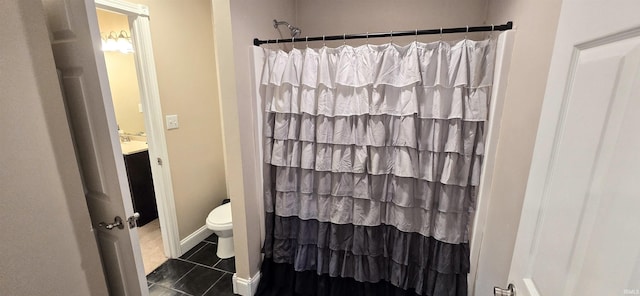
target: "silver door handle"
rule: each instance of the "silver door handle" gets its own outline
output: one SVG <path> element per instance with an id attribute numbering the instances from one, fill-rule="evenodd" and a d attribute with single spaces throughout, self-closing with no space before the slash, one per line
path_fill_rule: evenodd
<path id="1" fill-rule="evenodd" d="M 117 228 L 122 229 L 124 228 L 124 226 L 122 218 L 118 216 L 116 216 L 113 223 L 109 223 L 101 222 L 98 224 L 100 227 L 104 227 L 105 229 L 110 230 L 117 227 Z"/>
<path id="2" fill-rule="evenodd" d="M 494 295 L 497 296 L 516 296 L 516 291 L 515 286 L 511 283 L 510 282 L 507 288 L 508 289 L 504 289 L 499 287 L 494 287 Z"/>

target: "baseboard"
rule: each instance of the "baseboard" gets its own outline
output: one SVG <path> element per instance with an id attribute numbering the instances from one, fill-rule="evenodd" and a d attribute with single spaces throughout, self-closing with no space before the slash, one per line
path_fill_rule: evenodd
<path id="1" fill-rule="evenodd" d="M 209 229 L 205 225 L 200 228 L 191 234 L 180 241 L 180 256 L 188 251 L 194 247 L 199 243 L 212 234 L 213 234 L 213 231 Z"/>
<path id="2" fill-rule="evenodd" d="M 233 288 L 233 292 L 240 295 L 245 296 L 253 296 L 257 290 L 258 285 L 260 278 L 260 272 L 249 279 L 239 278 L 235 272 L 232 278 Z"/>

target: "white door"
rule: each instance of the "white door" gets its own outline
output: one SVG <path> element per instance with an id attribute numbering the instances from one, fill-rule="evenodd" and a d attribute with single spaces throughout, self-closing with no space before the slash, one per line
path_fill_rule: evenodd
<path id="1" fill-rule="evenodd" d="M 93 0 L 43 0 L 47 16 L 56 66 L 61 71 L 63 88 L 67 110 L 83 180 L 85 194 L 93 226 L 97 234 L 97 240 L 109 289 L 111 295 L 144 295 L 148 294 L 136 229 L 130 229 L 126 220 L 134 214 L 122 155 L 103 54 L 100 50 L 100 34 L 97 21 L 96 10 Z M 123 218 L 124 228 L 115 227 L 110 230 L 100 225 L 101 222 L 113 223 L 116 216 Z"/>
<path id="2" fill-rule="evenodd" d="M 509 281 L 514 284 L 517 296 L 540 295 L 546 296 L 567 295 L 640 295 L 640 15 L 640 1 L 602 0 L 585 1 L 565 0 L 563 3 L 525 200 L 509 277 Z"/>

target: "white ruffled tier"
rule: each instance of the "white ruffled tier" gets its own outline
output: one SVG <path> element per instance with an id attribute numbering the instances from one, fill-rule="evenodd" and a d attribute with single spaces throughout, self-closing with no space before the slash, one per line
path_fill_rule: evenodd
<path id="1" fill-rule="evenodd" d="M 478 88 L 492 85 L 495 48 L 494 40 L 475 41 L 471 40 L 463 40 L 453 44 L 446 42 L 422 43 L 416 42 L 403 46 L 393 44 L 377 45 L 366 45 L 355 47 L 346 45 L 336 48 L 323 47 L 317 50 L 310 48 L 302 50 L 294 49 L 290 52 L 268 50 L 263 69 L 261 83 L 265 85 L 281 86 L 285 84 L 317 88 L 321 85 L 331 88 L 336 88 L 340 85 L 356 88 L 370 85 L 374 86 L 385 85 L 401 87 L 413 84 L 428 87 L 441 86 L 447 88 L 462 86 Z"/>
<path id="2" fill-rule="evenodd" d="M 269 52 L 264 65 L 260 91 L 265 99 L 264 158 L 269 167 L 266 171 L 265 210 L 280 217 L 296 217 L 343 225 L 367 226 L 390 225 L 401 231 L 416 233 L 452 244 L 468 243 L 468 224 L 475 205 L 475 191 L 478 184 L 484 151 L 483 138 L 484 122 L 487 118 L 493 71 L 494 42 L 465 40 L 454 44 L 443 42 L 415 43 L 402 47 L 394 45 L 328 48 Z"/>
<path id="3" fill-rule="evenodd" d="M 416 149 L 420 151 L 443 152 L 453 152 L 465 155 L 475 154 L 480 155 L 484 154 L 483 137 L 483 122 L 471 121 L 464 121 L 460 119 L 443 120 L 439 119 L 422 119 L 415 116 L 369 115 L 327 117 L 321 115 L 317 116 L 306 114 L 268 113 L 264 128 L 264 136 L 272 140 L 266 145 L 284 145 L 286 140 L 304 142 L 315 144 L 327 144 L 382 147 L 406 147 Z M 274 157 L 266 154 L 267 159 Z"/>
<path id="4" fill-rule="evenodd" d="M 495 47 L 493 41 L 477 41 L 465 40 L 452 45 L 446 42 L 426 43 L 415 43 L 402 47 L 390 45 L 352 47 L 344 46 L 334 49 L 324 47 L 317 51 L 313 49 L 299 50 L 295 49 L 289 53 L 281 51 L 267 52 L 261 81 L 265 89 L 265 107 L 267 112 L 321 115 L 328 116 L 375 115 L 386 114 L 400 116 L 415 114 L 420 118 L 450 119 L 455 118 L 476 121 L 485 121 L 492 80 Z"/>
<path id="5" fill-rule="evenodd" d="M 368 115 L 380 115 L 384 114 L 398 116 L 416 115 L 420 118 L 447 119 L 461 118 L 470 121 L 485 121 L 490 95 L 490 86 L 472 89 L 464 86 L 458 86 L 454 88 L 432 87 L 422 87 L 416 84 L 400 87 L 396 87 L 388 85 L 370 86 L 355 88 L 348 86 L 339 86 L 334 89 L 323 87 L 312 89 L 296 87 L 286 84 L 280 87 L 269 85 L 265 86 L 266 112 L 320 115 L 331 117 L 337 116 Z"/>
<path id="6" fill-rule="evenodd" d="M 276 141 L 271 145 L 266 140 L 266 147 L 270 149 L 269 154 L 265 156 L 265 161 L 273 166 L 291 168 L 300 168 L 319 172 L 342 173 L 356 173 L 374 175 L 394 175 L 400 177 L 407 177 L 451 185 L 465 186 L 478 185 L 482 159 L 480 155 L 462 155 L 457 153 L 447 152 L 420 151 L 414 148 L 389 146 L 381 147 L 365 147 L 349 145 L 318 144 L 309 142 L 289 141 Z M 297 171 L 287 171 L 282 174 L 292 174 L 286 178 L 296 179 Z"/>

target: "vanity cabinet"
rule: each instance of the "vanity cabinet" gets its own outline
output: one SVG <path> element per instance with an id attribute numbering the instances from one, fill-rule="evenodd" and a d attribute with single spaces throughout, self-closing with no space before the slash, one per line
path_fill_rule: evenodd
<path id="1" fill-rule="evenodd" d="M 148 151 L 142 151 L 130 154 L 124 156 L 128 180 L 133 203 L 134 210 L 140 214 L 137 225 L 142 226 L 158 218 L 158 214 L 152 177 Z"/>

